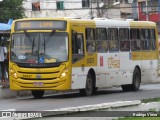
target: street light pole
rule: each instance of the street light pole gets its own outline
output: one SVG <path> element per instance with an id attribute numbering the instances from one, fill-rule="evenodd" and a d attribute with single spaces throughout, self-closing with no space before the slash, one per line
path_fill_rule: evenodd
<path id="1" fill-rule="evenodd" d="M 146 21 L 150 20 L 149 19 L 148 16 L 149 18 L 148 13 L 148 0 L 146 0 Z"/>
<path id="2" fill-rule="evenodd" d="M 91 19 L 93 19 L 93 15 L 92 6 L 92 0 L 90 0 L 91 11 L 90 16 L 91 14 Z"/>
<path id="3" fill-rule="evenodd" d="M 99 0 L 97 0 L 97 17 L 101 16 L 100 15 L 99 6 Z"/>

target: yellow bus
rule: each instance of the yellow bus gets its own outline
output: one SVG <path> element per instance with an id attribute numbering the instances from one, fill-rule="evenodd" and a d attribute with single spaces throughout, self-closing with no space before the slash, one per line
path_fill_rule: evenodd
<path id="1" fill-rule="evenodd" d="M 158 31 L 155 23 L 146 21 L 127 21 L 106 19 L 102 20 L 86 20 L 80 19 L 58 18 L 29 18 L 16 20 L 12 23 L 11 36 L 9 66 L 10 89 L 18 91 L 21 90 L 31 90 L 34 97 L 39 98 L 43 97 L 45 90 L 63 91 L 74 90 L 78 89 L 83 94 L 88 96 L 94 94 L 97 88 L 103 88 L 117 86 L 121 86 L 124 91 L 132 90 L 135 91 L 139 90 L 141 82 L 154 82 L 158 75 Z"/>

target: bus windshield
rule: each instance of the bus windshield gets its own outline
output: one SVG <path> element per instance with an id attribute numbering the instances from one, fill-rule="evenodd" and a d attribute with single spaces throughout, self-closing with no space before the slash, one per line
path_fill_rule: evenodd
<path id="1" fill-rule="evenodd" d="M 63 62 L 68 60 L 68 34 L 64 32 L 53 32 L 49 33 L 45 32 L 41 33 L 33 33 L 26 32 L 22 33 L 16 33 L 12 35 L 11 50 L 11 61 L 19 63 L 50 63 Z"/>

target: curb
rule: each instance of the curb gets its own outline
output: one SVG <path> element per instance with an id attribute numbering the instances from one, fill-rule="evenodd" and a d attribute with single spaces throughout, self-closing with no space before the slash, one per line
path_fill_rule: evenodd
<path id="1" fill-rule="evenodd" d="M 104 103 L 91 105 L 87 105 L 74 107 L 64 108 L 49 110 L 44 110 L 47 111 L 60 111 L 58 112 L 62 111 L 63 113 L 65 112 L 67 113 L 74 112 L 87 111 L 96 110 L 109 109 L 123 107 L 136 105 L 140 105 L 141 103 L 141 101 L 139 100 L 135 100 L 133 101 L 122 101 L 110 103 Z"/>
<path id="2" fill-rule="evenodd" d="M 49 116 L 53 115 L 51 116 L 70 114 L 78 112 L 94 111 L 98 110 L 102 110 L 107 109 L 107 111 L 111 111 L 110 110 L 122 107 L 132 106 L 136 106 L 141 104 L 141 101 L 139 100 L 135 100 L 133 101 L 122 101 L 110 103 L 105 103 L 90 105 L 79 106 L 75 107 L 63 108 L 50 110 L 46 110 L 42 112 L 42 116 Z"/>
<path id="3" fill-rule="evenodd" d="M 121 101 L 117 102 L 105 103 L 90 105 L 86 105 L 74 107 L 63 108 L 50 110 L 45 110 L 41 112 L 36 112 L 39 113 L 43 116 L 42 117 L 63 115 L 75 113 L 81 112 L 94 111 L 102 110 L 103 112 L 103 110 L 108 111 L 112 111 L 114 108 L 114 110 L 118 108 L 130 106 L 137 106 L 141 104 L 141 101 L 139 100 L 136 100 L 132 101 Z M 6 120 L 22 120 L 34 118 L 38 118 L 37 119 L 41 117 L 27 117 L 23 118 L 19 117 L 12 117 L 10 118 L 6 118 Z M 35 112 L 33 111 L 29 112 L 28 110 L 28 114 L 29 113 Z"/>

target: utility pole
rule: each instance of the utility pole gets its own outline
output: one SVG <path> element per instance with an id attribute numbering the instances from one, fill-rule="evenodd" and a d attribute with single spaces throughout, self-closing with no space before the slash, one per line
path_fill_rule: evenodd
<path id="1" fill-rule="evenodd" d="M 97 0 L 97 17 L 100 17 L 100 13 L 99 4 L 99 0 Z"/>
<path id="2" fill-rule="evenodd" d="M 149 19 L 148 12 L 148 0 L 146 0 L 146 21 L 150 20 Z"/>
<path id="3" fill-rule="evenodd" d="M 92 0 L 90 0 L 90 2 L 91 12 L 90 13 L 91 19 L 93 19 L 93 15 L 92 6 Z"/>

